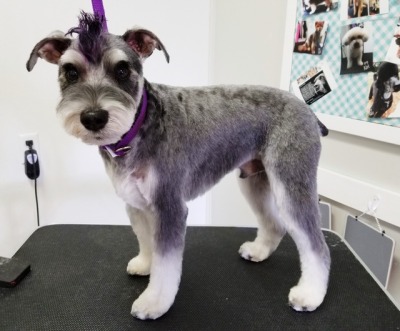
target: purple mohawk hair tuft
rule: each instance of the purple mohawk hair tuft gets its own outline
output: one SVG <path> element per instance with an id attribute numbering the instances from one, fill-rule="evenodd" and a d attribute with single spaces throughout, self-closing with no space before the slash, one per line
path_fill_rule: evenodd
<path id="1" fill-rule="evenodd" d="M 79 42 L 79 48 L 82 54 L 86 57 L 88 61 L 95 64 L 99 63 L 101 59 L 102 49 L 102 44 L 104 40 L 104 35 L 105 31 L 103 27 L 105 20 L 104 16 L 101 16 L 97 14 L 90 14 L 82 11 L 79 20 L 79 26 L 69 30 L 66 35 L 72 35 L 73 33 L 77 33 Z"/>

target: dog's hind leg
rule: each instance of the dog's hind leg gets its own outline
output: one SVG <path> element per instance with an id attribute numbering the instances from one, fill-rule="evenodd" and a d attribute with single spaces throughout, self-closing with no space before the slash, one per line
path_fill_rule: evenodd
<path id="1" fill-rule="evenodd" d="M 285 232 L 279 223 L 279 219 L 273 196 L 272 196 L 268 179 L 264 171 L 246 178 L 239 178 L 239 184 L 242 192 L 247 199 L 255 214 L 256 214 L 259 226 L 255 240 L 246 242 L 240 246 L 239 253 L 242 258 L 255 262 L 261 262 L 270 256 L 277 248 Z"/>
<path id="2" fill-rule="evenodd" d="M 282 223 L 295 242 L 300 256 L 301 277 L 297 285 L 290 290 L 289 297 L 289 303 L 292 308 L 298 311 L 313 311 L 322 303 L 327 290 L 330 265 L 330 254 L 320 227 L 320 217 L 316 184 L 316 174 L 319 155 L 319 146 L 309 141 L 304 143 L 307 139 L 304 135 L 304 139 L 280 141 L 278 147 L 272 148 L 268 151 L 267 172 L 273 194 L 277 204 Z M 285 148 L 286 142 L 291 148 Z"/>
<path id="3" fill-rule="evenodd" d="M 133 275 L 140 275 L 144 276 L 150 274 L 151 263 L 153 247 L 152 239 L 153 235 L 154 220 L 151 219 L 151 215 L 147 215 L 144 211 L 137 209 L 127 205 L 126 209 L 131 222 L 132 228 L 137 237 L 139 246 L 139 254 L 135 257 L 130 260 L 128 264 L 127 269 L 128 274 Z"/>

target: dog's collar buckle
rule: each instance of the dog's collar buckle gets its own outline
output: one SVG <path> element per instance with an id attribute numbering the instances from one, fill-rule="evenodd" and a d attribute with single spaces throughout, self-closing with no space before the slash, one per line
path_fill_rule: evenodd
<path id="1" fill-rule="evenodd" d="M 108 152 L 112 158 L 125 156 L 132 148 L 129 144 L 135 137 L 138 133 L 144 121 L 147 111 L 147 94 L 145 89 L 143 89 L 142 105 L 138 116 L 136 120 L 133 124 L 129 131 L 121 138 L 121 140 L 114 144 L 106 145 L 99 147 Z"/>
<path id="2" fill-rule="evenodd" d="M 131 148 L 131 146 L 123 146 L 125 147 L 121 147 L 115 150 L 116 152 L 121 153 L 127 153 Z"/>
<path id="3" fill-rule="evenodd" d="M 108 146 L 102 146 L 102 150 L 103 149 L 108 152 L 110 156 L 114 158 L 119 157 L 125 156 L 128 152 L 130 149 L 131 151 L 131 146 L 126 146 L 115 149 L 115 150 L 111 148 Z"/>
<path id="4" fill-rule="evenodd" d="M 126 146 L 118 148 L 115 151 L 116 157 L 119 157 L 124 156 L 129 152 L 127 151 L 131 150 L 131 146 Z"/>

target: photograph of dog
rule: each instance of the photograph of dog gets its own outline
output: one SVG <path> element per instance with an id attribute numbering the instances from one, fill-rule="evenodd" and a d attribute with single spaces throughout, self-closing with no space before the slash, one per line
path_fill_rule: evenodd
<path id="1" fill-rule="evenodd" d="M 286 232 L 293 238 L 299 253 L 301 275 L 298 284 L 289 290 L 288 303 L 295 311 L 313 311 L 321 305 L 327 291 L 330 266 L 330 253 L 321 230 L 316 177 L 321 148 L 320 138 L 329 132 L 307 105 L 288 92 L 263 86 L 213 86 L 184 88 L 151 83 L 143 77 L 143 62 L 156 50 L 162 51 L 168 63 L 169 55 L 161 40 L 153 33 L 143 28 L 134 28 L 121 35 L 115 35 L 102 30 L 103 18 L 82 12 L 78 27 L 70 29 L 66 34 L 58 31 L 44 38 L 35 45 L 26 64 L 28 71 L 33 69 L 39 58 L 57 65 L 61 99 L 57 107 L 57 113 L 66 131 L 87 144 L 97 146 L 117 195 L 126 203 L 127 212 L 139 244 L 139 253 L 126 265 L 129 275 L 150 275 L 148 287 L 133 303 L 130 314 L 140 319 L 155 319 L 166 313 L 173 303 L 180 284 L 188 209 L 186 202 L 202 194 L 214 185 L 226 174 L 236 169 L 240 170 L 240 187 L 258 218 L 259 228 L 255 239 L 244 243 L 238 250 L 243 259 L 255 262 L 266 260 L 277 248 Z"/>
<path id="2" fill-rule="evenodd" d="M 327 22 L 321 21 L 310 22 L 308 21 L 302 21 L 297 24 L 295 37 L 294 52 L 304 53 L 308 53 L 314 55 L 321 55 L 325 41 L 327 32 L 328 24 Z"/>
<path id="3" fill-rule="evenodd" d="M 330 92 L 330 88 L 326 78 L 324 74 L 322 73 L 321 72 L 314 80 L 314 88 L 317 95 L 324 95 Z"/>
<path id="4" fill-rule="evenodd" d="M 341 19 L 343 20 L 356 18 L 376 15 L 383 14 L 387 14 L 389 11 L 389 0 L 347 0 L 347 6 L 343 4 L 341 8 Z"/>
<path id="5" fill-rule="evenodd" d="M 347 10 L 348 18 L 354 18 L 373 15 L 384 14 L 388 12 L 388 0 L 348 0 L 348 6 Z"/>
<path id="6" fill-rule="evenodd" d="M 370 85 L 369 100 L 367 107 L 368 118 L 384 118 L 393 117 L 395 112 L 396 113 L 400 112 L 397 108 L 400 97 L 399 93 L 400 89 L 399 68 L 398 64 L 387 62 L 376 63 L 377 69 L 375 73 L 371 73 L 372 77 Z M 400 117 L 397 113 L 396 117 Z"/>
<path id="7" fill-rule="evenodd" d="M 342 53 L 341 74 L 345 74 L 366 72 L 372 70 L 373 60 L 373 46 L 372 29 L 370 22 L 365 22 L 367 23 L 347 25 L 342 28 L 341 37 Z"/>
<path id="8" fill-rule="evenodd" d="M 309 105 L 315 102 L 320 99 L 331 91 L 331 88 L 323 71 L 320 71 L 300 85 L 299 88 L 300 93 L 305 102 Z"/>
<path id="9" fill-rule="evenodd" d="M 380 2 L 384 2 L 386 0 L 369 0 L 369 15 L 377 15 L 381 13 L 380 9 Z"/>
<path id="10" fill-rule="evenodd" d="M 327 62 L 321 61 L 316 65 L 311 67 L 297 78 L 291 84 L 292 91 L 294 95 L 305 102 L 310 105 L 319 100 L 325 96 L 333 90 L 337 88 L 337 83 Z"/>
<path id="11" fill-rule="evenodd" d="M 368 16 L 369 14 L 369 6 L 368 4 L 369 0 L 349 0 L 348 3 L 348 18 L 353 18 L 357 17 Z"/>
<path id="12" fill-rule="evenodd" d="M 327 12 L 331 10 L 339 8 L 338 7 L 338 0 L 302 0 L 303 11 L 303 15 L 305 16 L 322 13 Z"/>

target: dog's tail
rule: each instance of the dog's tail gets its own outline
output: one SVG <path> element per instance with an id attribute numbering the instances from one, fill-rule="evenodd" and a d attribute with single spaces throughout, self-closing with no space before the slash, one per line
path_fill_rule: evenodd
<path id="1" fill-rule="evenodd" d="M 320 121 L 318 120 L 320 119 L 317 119 L 321 134 L 322 137 L 324 137 L 328 135 L 329 131 L 327 127 Z"/>

